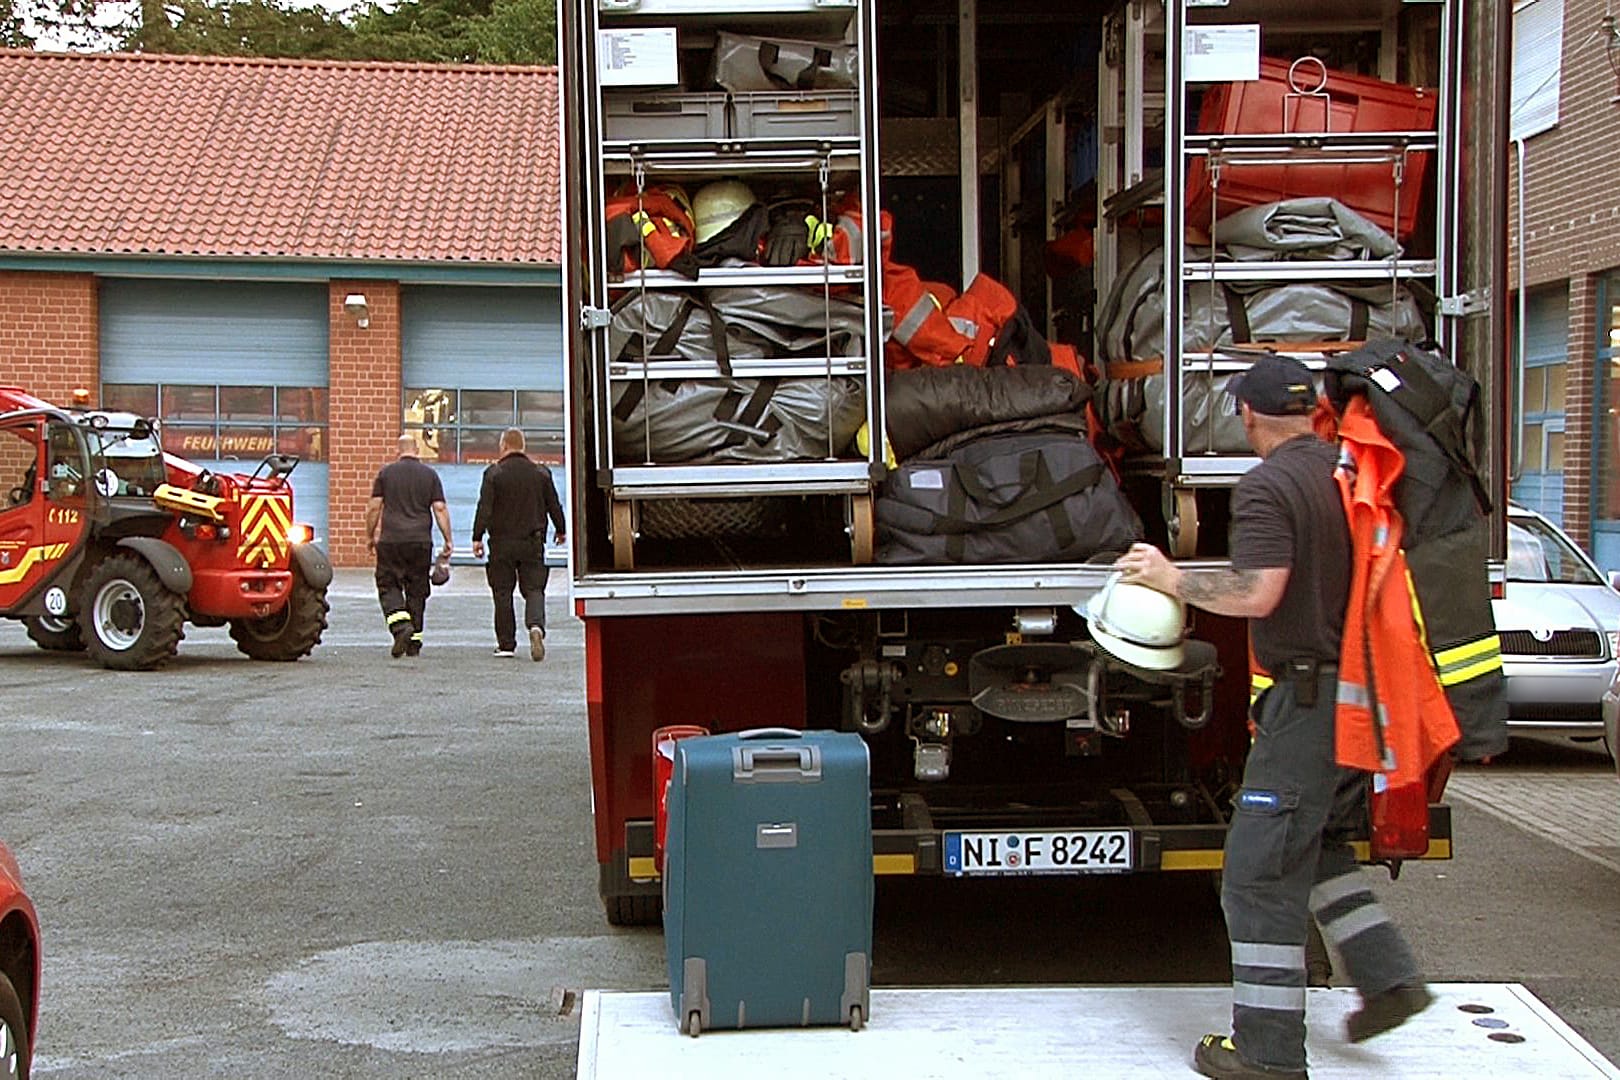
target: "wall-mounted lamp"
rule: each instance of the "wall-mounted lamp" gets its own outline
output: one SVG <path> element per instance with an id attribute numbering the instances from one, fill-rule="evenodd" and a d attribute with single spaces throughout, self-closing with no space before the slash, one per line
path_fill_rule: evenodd
<path id="1" fill-rule="evenodd" d="M 361 293 L 352 293 L 345 296 L 344 307 L 345 312 L 356 320 L 356 325 L 361 329 L 369 329 L 369 311 L 367 297 Z"/>

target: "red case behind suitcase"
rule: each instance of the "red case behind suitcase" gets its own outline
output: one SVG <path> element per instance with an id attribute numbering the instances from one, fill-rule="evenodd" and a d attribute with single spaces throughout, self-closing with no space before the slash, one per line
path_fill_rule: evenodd
<path id="1" fill-rule="evenodd" d="M 1262 56 L 1259 80 L 1212 85 L 1205 93 L 1197 124 L 1199 134 L 1264 134 L 1285 132 L 1331 132 L 1434 131 L 1439 100 L 1437 91 L 1329 70 L 1324 89 L 1329 96 L 1331 125 L 1324 129 L 1322 99 L 1308 96 L 1290 97 L 1289 62 Z M 1220 216 L 1248 207 L 1301 196 L 1332 196 L 1389 232 L 1394 232 L 1396 203 L 1392 167 L 1381 163 L 1358 165 L 1225 166 L 1222 171 L 1219 200 Z M 1399 239 L 1406 240 L 1415 224 L 1431 156 L 1427 151 L 1407 154 L 1399 207 Z M 1211 189 L 1206 160 L 1199 156 L 1189 166 L 1187 189 L 1187 219 L 1190 226 L 1207 229 L 1211 220 Z M 1313 64 L 1303 64 L 1296 81 L 1308 89 L 1316 84 L 1320 69 Z"/>

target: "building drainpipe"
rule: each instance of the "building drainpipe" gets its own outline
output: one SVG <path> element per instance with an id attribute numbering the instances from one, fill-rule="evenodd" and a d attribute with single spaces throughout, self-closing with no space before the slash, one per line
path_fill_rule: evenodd
<path id="1" fill-rule="evenodd" d="M 1509 434 L 1510 444 L 1510 485 L 1520 479 L 1523 469 L 1523 417 L 1527 347 L 1527 267 L 1525 230 L 1526 212 L 1526 151 L 1525 140 L 1521 137 L 1513 140 L 1516 152 L 1517 168 L 1517 205 L 1516 256 L 1518 273 L 1515 381 L 1515 389 Z"/>

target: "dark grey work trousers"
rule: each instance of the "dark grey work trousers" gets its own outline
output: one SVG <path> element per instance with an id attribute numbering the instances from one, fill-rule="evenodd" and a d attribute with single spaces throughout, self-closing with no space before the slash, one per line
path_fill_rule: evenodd
<path id="1" fill-rule="evenodd" d="M 411 629 L 411 650 L 419 650 L 422 644 L 426 603 L 432 588 L 430 577 L 433 549 L 432 543 L 409 543 L 383 542 L 377 544 L 375 578 L 379 599 L 389 630 L 393 633 L 408 622 Z"/>
<path id="2" fill-rule="evenodd" d="M 550 571 L 544 562 L 544 546 L 541 538 L 497 539 L 491 536 L 486 572 L 494 603 L 494 620 L 498 649 L 515 651 L 516 631 L 513 594 L 514 586 L 521 591 L 524 602 L 524 626 L 545 629 L 545 591 Z"/>
<path id="3" fill-rule="evenodd" d="M 1334 704 L 1337 676 L 1329 671 L 1317 676 L 1316 702 L 1309 708 L 1298 705 L 1296 683 L 1279 679 L 1259 701 L 1255 735 L 1226 843 L 1222 899 L 1232 951 L 1233 979 L 1233 1039 L 1241 1058 L 1252 1064 L 1287 1070 L 1305 1069 L 1306 942 L 1313 914 L 1327 942 L 1339 950 L 1352 983 L 1366 996 L 1421 981 L 1413 953 L 1372 894 L 1368 874 L 1356 863 L 1348 840 L 1365 816 L 1366 774 L 1337 766 L 1334 753 Z"/>

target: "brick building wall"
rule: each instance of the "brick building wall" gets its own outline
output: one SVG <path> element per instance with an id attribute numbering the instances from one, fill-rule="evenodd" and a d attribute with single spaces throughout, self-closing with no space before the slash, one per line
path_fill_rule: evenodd
<path id="1" fill-rule="evenodd" d="M 8 271 L 0 271 L 0 341 L 5 344 L 0 356 L 0 382 L 19 385 L 39 397 L 56 404 L 69 404 L 73 389 L 84 387 L 95 397 L 98 390 L 99 360 L 98 292 L 96 278 L 90 274 Z"/>
<path id="2" fill-rule="evenodd" d="M 1569 292 L 1568 361 L 1565 404 L 1564 479 L 1564 529 L 1591 550 L 1595 413 L 1598 409 L 1596 357 L 1598 278 L 1620 266 L 1620 167 L 1620 84 L 1598 29 L 1611 0 L 1565 0 L 1558 126 L 1526 140 L 1524 179 L 1526 190 L 1523 237 L 1526 281 L 1530 287 L 1567 281 Z M 1510 147 L 1510 276 L 1514 289 L 1519 288 L 1518 148 Z"/>
<path id="3" fill-rule="evenodd" d="M 399 286 L 393 282 L 333 280 L 329 285 L 329 555 L 336 566 L 361 566 L 370 563 L 364 528 L 364 512 L 376 471 L 395 456 L 395 441 L 400 432 L 402 403 Z M 361 292 L 367 299 L 369 326 L 362 330 L 343 308 L 346 295 Z"/>
<path id="4" fill-rule="evenodd" d="M 1620 103 L 1614 100 L 1620 85 L 1598 30 L 1610 0 L 1564 0 L 1564 32 L 1558 126 L 1527 140 L 1525 239 L 1528 283 L 1533 286 L 1620 266 L 1620 186 L 1614 182 L 1620 171 Z M 1509 230 L 1517 233 L 1516 158 L 1509 157 L 1515 171 Z"/>

